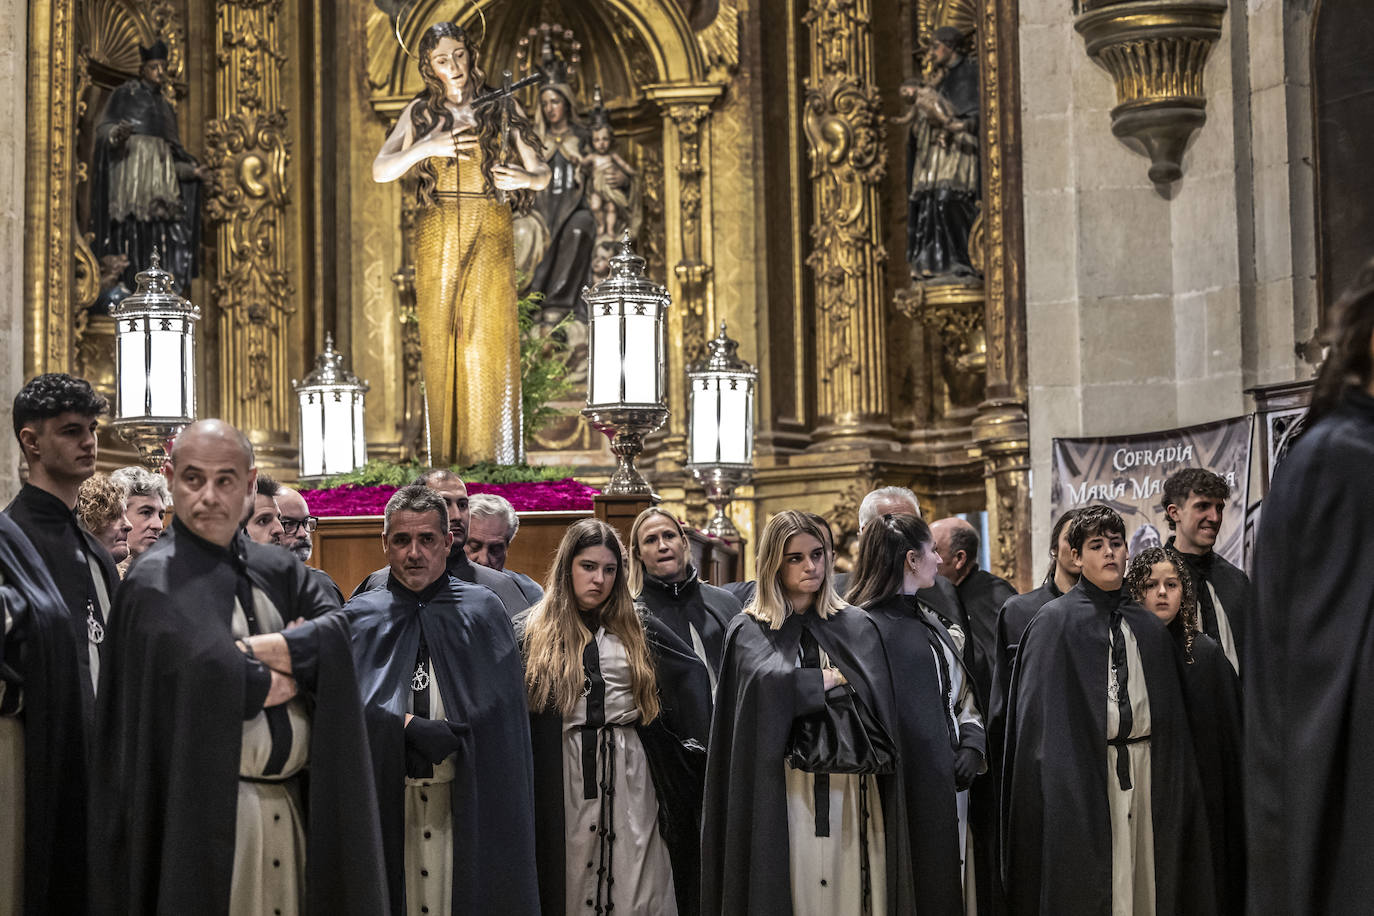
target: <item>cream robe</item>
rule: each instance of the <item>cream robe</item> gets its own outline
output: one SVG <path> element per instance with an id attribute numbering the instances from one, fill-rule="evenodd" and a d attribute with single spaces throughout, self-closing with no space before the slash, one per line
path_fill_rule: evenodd
<path id="1" fill-rule="evenodd" d="M 434 776 L 421 779 L 405 778 L 405 838 L 404 861 L 407 913 L 411 916 L 447 916 L 452 913 L 453 832 L 451 802 L 451 786 L 455 773 L 455 761 L 452 756 L 434 767 Z M 446 718 L 446 710 L 431 663 L 428 667 L 430 674 L 429 699 L 430 717 L 437 720 Z M 408 711 L 413 712 L 413 697 L 408 703 Z"/>
<path id="2" fill-rule="evenodd" d="M 830 837 L 815 836 L 815 776 L 782 763 L 786 788 L 791 893 L 794 916 L 882 916 L 887 912 L 886 851 L 881 799 L 875 777 L 850 774 L 829 774 Z M 860 844 L 867 840 L 870 869 L 870 908 L 864 911 Z M 866 837 L 861 829 L 860 793 L 862 779 L 869 815 Z M 829 666 L 828 654 L 820 650 L 822 668 Z"/>
<path id="3" fill-rule="evenodd" d="M 599 628 L 593 637 L 598 647 L 600 671 L 605 684 L 605 719 L 607 726 L 598 733 L 598 787 L 608 767 L 615 773 L 610 824 L 603 824 L 603 805 L 607 800 L 599 788 L 597 798 L 584 799 L 581 728 L 586 723 L 586 700 L 581 698 L 572 715 L 563 718 L 563 769 L 565 825 L 565 914 L 594 913 L 598 889 L 598 870 L 605 866 L 615 880 L 610 889 L 617 913 L 676 916 L 677 906 L 668 849 L 658 829 L 658 804 L 645 753 L 634 725 L 640 720 L 631 690 L 630 669 L 625 650 L 619 638 Z M 605 825 L 614 834 L 609 861 L 603 863 L 603 844 L 598 832 Z M 609 737 L 610 753 L 606 754 L 602 743 Z M 603 886 L 600 899 L 604 906 L 608 894 Z"/>
<path id="4" fill-rule="evenodd" d="M 298 697 L 285 704 L 292 729 L 291 748 L 281 773 L 266 777 L 263 772 L 273 748 L 265 711 L 244 722 L 239 775 L 235 847 L 229 911 L 233 916 L 297 916 L 303 906 L 306 847 L 297 781 L 291 779 L 306 766 L 310 737 L 310 722 L 303 699 Z M 283 630 L 282 616 L 264 592 L 253 587 L 254 611 L 262 632 L 267 633 Z M 236 600 L 231 626 L 234 637 L 242 639 L 249 635 L 246 616 Z"/>
<path id="5" fill-rule="evenodd" d="M 1146 740 L 1125 746 L 1130 758 L 1131 789 L 1122 791 L 1116 771 L 1118 748 L 1107 746 L 1108 796 L 1112 842 L 1112 916 L 1155 916 L 1154 852 L 1151 795 L 1150 742 Z M 1120 736 L 1120 714 L 1111 689 L 1116 680 L 1108 653 L 1107 738 L 1150 736 L 1150 708 L 1141 655 L 1130 624 L 1123 620 L 1122 624 L 1127 660 L 1127 685 L 1133 720 L 1130 736 Z"/>

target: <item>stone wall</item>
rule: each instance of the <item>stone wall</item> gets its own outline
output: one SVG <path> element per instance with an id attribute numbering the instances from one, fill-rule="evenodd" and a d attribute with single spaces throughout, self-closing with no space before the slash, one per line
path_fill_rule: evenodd
<path id="1" fill-rule="evenodd" d="M 1027 312 L 1035 557 L 1048 552 L 1051 439 L 1055 437 L 1141 432 L 1237 416 L 1247 410 L 1246 386 L 1311 374 L 1294 354 L 1294 343 L 1311 337 L 1315 324 L 1311 177 L 1294 166 L 1311 146 L 1310 114 L 1305 114 L 1306 59 L 1290 48 L 1307 34 L 1306 15 L 1285 14 L 1283 0 L 1258 0 L 1232 5 L 1206 68 L 1207 122 L 1195 135 L 1183 160 L 1183 179 L 1161 188 L 1147 178 L 1148 159 L 1111 135 L 1110 113 L 1116 100 L 1110 76 L 1089 59 L 1063 0 L 1022 0 L 1021 56 L 1024 128 Z"/>
<path id="2" fill-rule="evenodd" d="M 7 126 L 0 134 L 0 505 L 7 504 L 19 486 L 19 449 L 11 433 L 11 406 L 13 395 L 23 384 L 24 299 L 23 282 L 24 246 L 24 193 L 26 124 L 25 93 L 17 90 L 26 84 L 26 38 L 27 0 L 0 0 L 0 83 L 15 90 L 0 95 L 0 122 Z"/>

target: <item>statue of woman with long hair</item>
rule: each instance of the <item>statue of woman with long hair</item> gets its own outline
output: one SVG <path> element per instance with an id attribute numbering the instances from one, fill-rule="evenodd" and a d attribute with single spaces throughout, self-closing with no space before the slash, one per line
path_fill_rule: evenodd
<path id="1" fill-rule="evenodd" d="M 546 187 L 551 172 L 539 155 L 539 142 L 527 117 L 511 104 L 472 105 L 486 87 L 478 49 L 463 27 L 444 21 L 428 28 L 418 44 L 419 71 L 426 87 L 404 109 L 373 164 L 373 178 L 381 183 L 397 180 L 413 168 L 419 170 L 418 209 L 414 232 L 414 280 L 426 393 L 431 464 L 513 463 L 519 459 L 521 436 L 519 342 L 511 208 L 527 209 L 532 193 Z"/>

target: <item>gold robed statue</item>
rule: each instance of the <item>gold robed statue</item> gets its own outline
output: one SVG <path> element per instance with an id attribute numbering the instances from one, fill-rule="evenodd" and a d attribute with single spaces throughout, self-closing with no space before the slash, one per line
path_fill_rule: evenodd
<path id="1" fill-rule="evenodd" d="M 414 284 L 425 388 L 430 463 L 437 466 L 480 462 L 515 463 L 522 453 L 519 339 L 512 211 L 527 209 L 532 193 L 547 186 L 551 172 L 542 160 L 532 122 L 509 97 L 484 104 L 482 97 L 491 90 L 479 65 L 479 50 L 463 28 L 445 21 L 427 28 L 417 47 L 418 67 L 425 88 L 406 106 L 373 163 L 373 177 L 378 183 L 398 180 L 413 168 L 418 170 L 418 211 L 413 236 Z"/>

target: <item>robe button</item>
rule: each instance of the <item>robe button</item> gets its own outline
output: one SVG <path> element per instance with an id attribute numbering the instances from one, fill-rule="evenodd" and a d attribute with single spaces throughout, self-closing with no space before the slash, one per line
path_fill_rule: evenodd
<path id="1" fill-rule="evenodd" d="M 593 868 L 593 863 L 588 861 L 587 866 L 588 870 L 589 869 Z"/>
<path id="2" fill-rule="evenodd" d="M 820 885 L 823 887 L 827 886 L 827 880 L 823 878 L 821 879 L 820 880 Z"/>
<path id="3" fill-rule="evenodd" d="M 428 913 L 430 909 L 426 906 L 421 905 L 421 912 L 424 913 Z"/>
<path id="4" fill-rule="evenodd" d="M 428 877 L 430 872 L 426 869 L 422 869 L 421 872 L 421 876 L 424 877 Z"/>
<path id="5" fill-rule="evenodd" d="M 280 867 L 280 862 L 278 859 L 274 859 L 273 862 L 273 868 Z"/>
<path id="6" fill-rule="evenodd" d="M 420 796 L 420 800 L 423 802 L 427 802 L 427 794 L 421 792 Z"/>
<path id="7" fill-rule="evenodd" d="M 274 814 L 274 818 L 273 816 L 274 821 L 280 821 L 281 816 L 279 815 L 281 814 Z"/>
<path id="8" fill-rule="evenodd" d="M 587 898 L 586 902 L 586 906 L 590 907 L 594 905 L 592 900 Z"/>
<path id="9" fill-rule="evenodd" d="M 432 834 L 430 830 L 425 830 L 422 836 L 426 839 L 430 839 Z"/>

